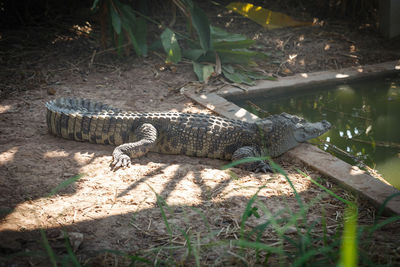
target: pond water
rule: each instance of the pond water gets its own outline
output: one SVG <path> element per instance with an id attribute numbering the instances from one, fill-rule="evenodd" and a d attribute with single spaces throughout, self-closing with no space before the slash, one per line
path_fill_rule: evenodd
<path id="1" fill-rule="evenodd" d="M 327 119 L 334 127 L 318 139 L 331 145 L 320 145 L 322 149 L 326 150 L 350 164 L 362 167 L 361 162 L 376 170 L 390 183 L 400 189 L 400 73 L 389 77 L 374 78 L 374 80 L 367 80 L 331 86 L 318 86 L 310 88 L 299 88 L 294 94 L 292 89 L 289 97 L 288 90 L 279 90 L 279 92 L 266 92 L 262 94 L 251 95 L 247 98 L 243 97 L 229 97 L 229 100 L 261 117 L 269 116 L 264 111 L 270 114 L 277 114 L 284 112 L 299 115 L 312 122 Z M 311 143 L 322 143 L 318 140 L 312 140 Z"/>

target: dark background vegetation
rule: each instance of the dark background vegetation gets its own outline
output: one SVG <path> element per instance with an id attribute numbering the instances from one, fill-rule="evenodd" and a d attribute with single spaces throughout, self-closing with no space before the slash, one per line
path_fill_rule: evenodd
<path id="1" fill-rule="evenodd" d="M 35 25 L 41 25 L 54 22 L 63 17 L 74 17 L 91 16 L 90 8 L 93 4 L 93 0 L 21 0 L 17 1 L 13 0 L 4 0 L 0 2 L 0 18 L 1 28 L 17 28 L 22 26 Z M 379 4 L 378 0 L 278 0 L 266 0 L 264 1 L 247 1 L 247 2 L 277 11 L 284 10 L 288 12 L 301 10 L 319 19 L 342 19 L 350 22 L 361 23 L 369 23 L 372 25 L 377 25 Z M 145 13 L 156 15 L 164 12 L 168 4 L 172 4 L 172 2 L 157 0 L 145 1 L 147 0 L 133 0 L 129 1 L 122 1 L 130 4 Z M 220 0 L 215 2 L 225 5 L 234 1 L 224 0 Z M 197 1 L 200 4 L 204 1 Z"/>

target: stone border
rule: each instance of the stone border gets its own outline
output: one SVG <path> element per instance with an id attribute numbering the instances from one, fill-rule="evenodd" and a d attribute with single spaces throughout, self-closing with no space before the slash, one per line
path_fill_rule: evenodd
<path id="1" fill-rule="evenodd" d="M 290 157 L 300 161 L 330 178 L 335 182 L 354 192 L 363 196 L 370 200 L 374 206 L 378 207 L 383 203 L 386 198 L 395 193 L 400 193 L 396 188 L 373 177 L 358 168 L 347 163 L 316 147 L 309 144 L 303 144 L 287 152 Z M 343 69 L 338 72 L 329 71 L 304 74 L 279 79 L 279 81 L 261 81 L 254 87 L 248 88 L 247 93 L 255 94 L 269 90 L 275 90 L 285 88 L 288 90 L 297 90 L 301 87 L 315 85 L 319 83 L 336 83 L 339 81 L 344 81 L 369 78 L 373 76 L 385 75 L 400 71 L 400 60 L 372 65 L 368 65 L 356 68 L 351 68 Z M 232 87 L 222 90 L 218 93 L 202 94 L 197 94 L 184 88 L 183 93 L 196 102 L 219 114 L 228 118 L 237 119 L 249 122 L 253 122 L 260 118 L 255 115 L 225 99 L 224 97 L 233 96 L 237 96 L 244 93 L 242 89 Z M 392 214 L 400 214 L 400 196 L 392 199 L 387 203 L 385 212 Z"/>
<path id="2" fill-rule="evenodd" d="M 344 82 L 372 78 L 378 76 L 384 76 L 393 73 L 400 72 L 400 59 L 397 61 L 393 61 L 370 65 L 347 68 L 336 71 L 326 71 L 310 73 L 303 73 L 288 77 L 281 78 L 277 81 L 269 81 L 267 80 L 258 82 L 257 85 L 246 89 L 246 93 L 253 94 L 263 92 L 267 90 L 274 90 L 287 88 L 288 91 L 307 86 L 314 86 L 323 83 L 324 85 L 335 84 L 339 82 L 346 83 Z M 222 96 L 232 96 L 243 95 L 243 89 L 232 87 L 218 91 L 218 94 Z"/>

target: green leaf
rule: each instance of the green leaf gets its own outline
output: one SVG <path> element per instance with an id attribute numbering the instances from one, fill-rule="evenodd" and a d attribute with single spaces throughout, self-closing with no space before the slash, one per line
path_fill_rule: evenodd
<path id="1" fill-rule="evenodd" d="M 132 45 L 134 48 L 136 54 L 140 56 L 141 55 L 143 54 L 140 48 L 136 37 L 131 26 L 128 21 L 127 22 L 125 17 L 122 18 L 123 23 L 122 24 L 123 28 L 126 32 Z M 123 34 L 120 34 L 120 36 L 123 36 Z"/>
<path id="2" fill-rule="evenodd" d="M 258 208 L 257 207 L 253 207 L 248 211 L 248 215 L 247 215 L 248 217 L 255 216 L 256 218 L 260 218 L 260 216 L 258 212 Z"/>
<path id="3" fill-rule="evenodd" d="M 100 253 L 108 253 L 120 256 L 123 256 L 131 260 L 131 264 L 127 266 L 135 266 L 134 264 L 136 261 L 141 262 L 149 263 L 147 264 L 150 265 L 151 261 L 148 260 L 142 257 L 134 255 L 131 255 L 118 250 L 104 249 L 97 251 Z"/>
<path id="4" fill-rule="evenodd" d="M 153 51 L 163 50 L 163 48 L 162 43 L 160 39 L 157 39 L 151 43 L 148 47 L 148 50 Z"/>
<path id="5" fill-rule="evenodd" d="M 238 64 L 249 65 L 250 61 L 251 61 L 251 57 L 244 55 L 231 53 L 229 52 L 218 52 L 218 54 L 220 58 L 222 63 L 225 64 L 229 63 Z"/>
<path id="6" fill-rule="evenodd" d="M 167 231 L 170 235 L 172 238 L 173 233 L 170 225 L 167 218 L 164 208 L 164 206 L 167 206 L 167 204 L 163 198 L 155 192 L 154 192 L 156 195 L 156 201 L 160 209 L 163 220 L 166 227 Z"/>
<path id="7" fill-rule="evenodd" d="M 245 36 L 240 34 L 230 33 L 226 31 L 221 28 L 213 26 L 210 27 L 212 39 L 214 42 L 225 41 L 229 42 L 236 41 L 242 41 L 247 40 L 249 39 Z"/>
<path id="8" fill-rule="evenodd" d="M 72 261 L 72 265 L 75 266 L 79 267 L 81 266 L 71 246 L 71 243 L 68 234 L 65 230 L 63 230 L 63 234 L 65 241 L 65 246 L 70 259 Z"/>
<path id="9" fill-rule="evenodd" d="M 110 6 L 110 13 L 113 27 L 115 32 L 119 35 L 121 32 L 122 27 L 121 24 L 121 20 L 119 14 L 118 14 L 116 9 L 111 3 Z"/>
<path id="10" fill-rule="evenodd" d="M 232 73 L 229 72 L 224 70 L 224 68 L 223 68 L 222 72 L 225 78 L 234 83 L 239 83 L 237 84 L 243 83 L 243 80 L 242 80 L 240 75 L 239 74 L 234 72 Z"/>
<path id="11" fill-rule="evenodd" d="M 124 22 L 123 27 L 123 28 L 126 32 L 129 38 L 129 40 L 134 48 L 135 52 L 137 55 L 141 55 L 142 54 L 138 45 L 138 43 L 132 29 L 129 24 L 125 24 Z M 123 36 L 123 34 L 120 34 L 120 36 Z M 122 45 L 122 41 L 121 44 L 119 45 Z"/>
<path id="12" fill-rule="evenodd" d="M 41 239 L 42 237 L 42 243 L 46 251 L 49 258 L 50 262 L 52 266 L 57 266 L 56 254 L 54 252 L 50 245 L 44 230 L 42 229 L 40 229 Z"/>
<path id="13" fill-rule="evenodd" d="M 255 42 L 254 40 L 246 39 L 247 40 L 233 41 L 223 41 L 213 42 L 213 48 L 218 51 L 218 49 L 234 49 L 247 48 L 254 44 Z"/>
<path id="14" fill-rule="evenodd" d="M 122 47 L 122 46 L 124 42 L 124 36 L 123 34 L 119 34 L 118 36 L 117 34 L 117 45 L 116 43 L 117 52 L 118 56 L 122 57 L 122 52 L 123 54 Z"/>
<path id="15" fill-rule="evenodd" d="M 248 49 L 238 49 L 234 50 L 226 49 L 219 49 L 218 52 L 221 53 L 226 53 L 230 54 L 234 56 L 237 55 L 237 56 L 241 56 L 250 57 L 248 58 L 254 57 L 265 56 L 265 55 L 259 52 L 247 50 Z"/>
<path id="16" fill-rule="evenodd" d="M 120 1 L 115 1 L 115 4 L 121 12 L 121 16 L 120 16 L 122 27 L 128 35 L 129 39 L 133 46 L 136 54 L 139 56 L 147 54 L 147 45 L 146 41 L 147 29 L 145 20 L 142 18 L 138 18 L 136 17 L 133 9 L 128 5 L 118 2 Z"/>
<path id="17" fill-rule="evenodd" d="M 214 67 L 211 65 L 207 65 L 195 62 L 196 61 L 193 61 L 193 65 L 194 71 L 195 72 L 197 76 L 199 81 L 202 82 L 207 83 L 209 79 L 214 72 Z"/>
<path id="18" fill-rule="evenodd" d="M 94 0 L 92 5 L 91 10 L 94 10 L 97 6 L 100 0 Z"/>
<path id="19" fill-rule="evenodd" d="M 232 65 L 223 65 L 222 68 L 223 70 L 229 72 L 230 73 L 234 73 L 235 70 L 234 69 Z"/>
<path id="20" fill-rule="evenodd" d="M 184 57 L 194 61 L 198 60 L 201 56 L 205 54 L 205 51 L 201 49 L 185 49 L 187 50 L 183 50 L 183 55 Z"/>
<path id="21" fill-rule="evenodd" d="M 177 63 L 181 60 L 181 50 L 176 36 L 174 32 L 168 28 L 167 27 L 161 35 L 161 41 L 164 49 L 167 54 L 167 57 L 166 62 L 170 62 Z"/>
<path id="22" fill-rule="evenodd" d="M 357 221 L 358 213 L 357 208 L 354 204 L 347 207 L 345 211 L 344 226 L 342 237 L 340 252 L 340 257 L 339 266 L 344 266 L 353 267 L 358 266 L 358 258 Z"/>
<path id="23" fill-rule="evenodd" d="M 210 24 L 206 15 L 203 10 L 195 6 L 194 5 L 191 9 L 192 23 L 198 34 L 200 40 L 200 44 L 203 50 L 208 51 L 211 49 L 211 39 L 210 28 Z"/>
<path id="24" fill-rule="evenodd" d="M 222 49 L 218 49 L 218 54 L 220 57 L 222 63 L 229 63 L 244 64 L 251 65 L 253 61 L 250 59 L 255 58 L 262 58 L 266 56 L 262 53 L 253 51 L 250 51 L 246 49 L 236 50 Z"/>
<path id="25" fill-rule="evenodd" d="M 272 76 L 267 75 L 256 71 L 245 70 L 241 70 L 241 73 L 245 74 L 248 77 L 253 80 L 263 80 L 261 79 L 268 80 L 276 80 L 276 78 Z"/>
<path id="26" fill-rule="evenodd" d="M 208 51 L 203 55 L 201 56 L 195 61 L 200 62 L 204 62 L 215 63 L 216 61 L 216 55 L 215 51 Z"/>
<path id="27" fill-rule="evenodd" d="M 133 10 L 130 5 L 124 4 L 118 1 L 114 1 L 115 4 L 121 12 L 121 16 L 126 18 L 127 21 L 131 23 L 134 23 L 136 20 L 137 19 Z"/>
<path id="28" fill-rule="evenodd" d="M 230 80 L 231 82 L 238 83 L 244 83 L 248 85 L 252 85 L 256 84 L 254 80 L 266 79 L 271 80 L 275 80 L 275 78 L 255 71 L 244 70 L 236 69 L 231 65 L 226 64 L 222 66 L 222 72 L 226 79 Z"/>
<path id="29" fill-rule="evenodd" d="M 194 1 L 188 0 L 181 0 L 181 1 L 184 5 L 185 6 L 189 8 L 190 9 L 192 9 L 194 5 L 193 2 Z"/>
<path id="30" fill-rule="evenodd" d="M 50 197 L 51 196 L 55 194 L 59 191 L 63 189 L 71 184 L 75 182 L 84 176 L 86 174 L 78 174 L 62 182 L 52 190 L 48 196 Z"/>
<path id="31" fill-rule="evenodd" d="M 144 18 L 137 18 L 134 27 L 134 32 L 137 42 L 139 49 L 140 47 L 141 55 L 147 55 L 148 50 L 147 41 L 147 26 L 146 22 Z"/>
<path id="32" fill-rule="evenodd" d="M 255 81 L 248 76 L 244 73 L 238 73 L 238 74 L 240 77 L 242 81 L 242 83 L 247 84 L 245 85 L 249 85 L 251 86 L 256 84 Z"/>
<path id="33" fill-rule="evenodd" d="M 225 78 L 226 78 L 232 82 L 237 83 L 243 83 L 249 85 L 255 85 L 255 81 L 253 80 L 243 72 L 236 70 L 235 71 L 231 73 L 232 72 L 226 71 L 223 67 L 223 71 L 222 72 Z"/>
<path id="34" fill-rule="evenodd" d="M 247 241 L 243 239 L 238 239 L 240 240 L 232 240 L 231 243 L 236 246 L 238 246 L 244 248 L 251 248 L 259 250 L 261 250 L 269 252 L 276 254 L 283 254 L 284 252 L 280 247 L 276 247 L 272 246 L 259 242 L 257 242 Z"/>

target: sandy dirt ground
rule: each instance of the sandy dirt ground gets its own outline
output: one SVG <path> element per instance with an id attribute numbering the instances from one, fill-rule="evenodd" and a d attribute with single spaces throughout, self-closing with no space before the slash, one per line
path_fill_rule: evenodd
<path id="1" fill-rule="evenodd" d="M 109 167 L 113 147 L 65 140 L 47 134 L 44 103 L 57 97 L 74 96 L 98 99 L 113 106 L 132 111 L 176 111 L 202 113 L 212 113 L 180 94 L 180 88 L 195 79 L 191 66 L 184 63 L 171 67 L 163 65 L 163 59 L 154 54 L 142 60 L 132 56 L 119 60 L 112 51 L 99 50 L 96 39 L 65 27 L 49 28 L 39 39 L 34 32 L 45 30 L 32 28 L 22 31 L 6 31 L 2 33 L 1 45 L 0 156 L 0 254 L 4 265 L 46 265 L 50 263 L 44 251 L 39 230 L 43 229 L 56 255 L 67 254 L 62 231 L 68 232 L 75 254 L 82 263 L 109 266 L 123 265 L 123 259 L 107 250 L 116 250 L 134 255 L 152 255 L 152 260 L 162 259 L 188 265 L 195 259 L 185 258 L 186 244 L 182 231 L 200 243 L 237 239 L 240 235 L 241 217 L 250 198 L 258 192 L 258 201 L 274 213 L 280 210 L 299 208 L 292 189 L 283 175 L 253 173 L 238 169 L 221 170 L 226 161 L 151 153 L 133 161 L 131 167 L 113 172 Z M 392 42 L 387 42 L 370 29 L 357 29 L 349 25 L 339 24 L 268 31 L 255 24 L 238 20 L 236 15 L 226 16 L 219 21 L 216 14 L 216 24 L 245 33 L 258 41 L 259 48 L 271 54 L 271 59 L 259 65 L 267 73 L 282 76 L 298 73 L 340 68 L 399 59 L 400 49 Z M 285 170 L 302 199 L 308 204 L 315 202 L 308 215 L 310 221 L 316 221 L 316 229 L 320 230 L 322 214 L 326 214 L 329 233 L 333 235 L 343 220 L 344 204 L 325 193 L 297 172 L 297 168 L 315 178 L 321 177 L 318 173 L 282 155 L 277 161 Z M 367 252 L 378 262 L 400 263 L 398 223 L 386 226 L 373 237 Z M 203 264 L 227 265 L 242 264 L 233 247 L 222 246 L 202 249 L 201 260 Z M 360 208 L 359 224 L 371 224 L 376 212 L 369 203 L 334 185 L 322 176 L 321 182 L 343 198 L 356 201 Z M 56 187 L 78 174 L 83 174 L 76 182 L 49 196 Z M 246 228 L 251 228 L 262 222 L 268 215 L 262 213 L 259 219 L 254 217 L 247 221 Z M 276 236 L 271 229 L 263 234 L 263 242 L 276 243 Z M 161 249 L 168 244 L 177 246 L 172 255 Z M 21 257 L 4 260 L 13 253 L 25 253 Z M 248 258 L 248 263 L 255 264 Z"/>

